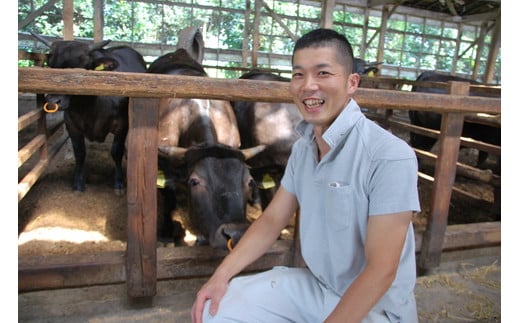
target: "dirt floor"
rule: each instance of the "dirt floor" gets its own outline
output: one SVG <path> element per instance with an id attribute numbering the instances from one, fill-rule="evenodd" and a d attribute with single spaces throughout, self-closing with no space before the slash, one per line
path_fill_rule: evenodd
<path id="1" fill-rule="evenodd" d="M 133 302 L 127 298 L 125 284 L 22 293 L 18 295 L 18 322 L 43 322 L 64 323 L 91 322 L 124 323 L 131 322 L 154 323 L 164 322 L 181 323 L 190 322 L 190 310 L 197 291 L 207 278 L 199 278 L 159 281 L 157 285 L 157 294 L 152 300 Z M 438 274 L 418 277 L 415 291 L 420 323 L 440 322 L 444 323 L 459 322 L 501 322 L 500 263 L 500 251 L 495 249 L 475 257 L 466 257 L 466 262 L 443 260 Z"/>
<path id="2" fill-rule="evenodd" d="M 93 253 L 100 251 L 125 250 L 126 232 L 126 196 L 115 196 L 112 188 L 113 164 L 109 156 L 110 137 L 104 144 L 87 143 L 87 190 L 83 193 L 73 192 L 71 187 L 73 174 L 74 162 L 70 140 L 63 148 L 41 178 L 18 205 L 18 256 L 31 255 Z M 20 322 L 173 322 L 188 322 L 187 314 L 196 290 L 205 279 L 196 280 L 176 280 L 161 282 L 158 287 L 158 296 L 154 298 L 152 308 L 145 306 L 139 310 L 127 303 L 124 285 L 112 286 L 99 286 L 77 289 L 24 293 L 18 295 L 18 313 Z M 477 260 L 466 263 L 456 262 L 444 273 L 434 276 L 420 277 L 417 282 L 417 298 L 422 322 L 500 322 L 500 253 L 499 249 L 481 258 L 479 254 L 472 257 Z M 476 203 L 470 199 L 454 196 L 450 209 L 449 223 L 461 223 L 495 221 L 495 215 L 491 210 L 493 192 L 491 187 L 458 179 L 459 184 L 469 188 L 489 202 Z M 420 185 L 422 211 L 413 218 L 416 228 L 424 227 L 429 209 L 430 198 L 429 189 L 426 185 Z M 19 147 L 24 143 L 24 137 L 30 137 L 35 129 L 29 129 L 20 134 Z M 259 213 L 259 207 L 251 206 L 249 215 L 254 219 Z M 32 109 L 34 101 L 26 97 L 22 103 Z M 474 151 L 461 152 L 469 158 L 476 158 Z M 24 175 L 28 166 L 19 168 L 19 179 Z M 69 304 L 66 309 L 57 307 L 58 303 Z M 188 243 L 193 243 L 193 237 L 187 236 Z M 88 304 L 95 304 L 95 309 L 90 309 Z"/>

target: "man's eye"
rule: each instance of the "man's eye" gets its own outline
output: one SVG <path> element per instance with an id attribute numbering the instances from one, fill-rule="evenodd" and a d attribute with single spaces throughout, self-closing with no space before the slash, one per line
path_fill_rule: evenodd
<path id="1" fill-rule="evenodd" d="M 322 76 L 329 75 L 330 73 L 326 71 L 321 71 L 317 73 L 319 74 L 317 75 Z"/>

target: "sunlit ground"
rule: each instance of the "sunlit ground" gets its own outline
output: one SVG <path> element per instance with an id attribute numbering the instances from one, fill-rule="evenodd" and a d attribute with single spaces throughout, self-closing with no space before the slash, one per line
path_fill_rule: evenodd
<path id="1" fill-rule="evenodd" d="M 105 242 L 110 240 L 102 234 L 96 231 L 88 231 L 76 229 L 57 227 L 41 227 L 30 231 L 21 233 L 18 240 L 18 245 L 22 245 L 30 241 L 37 240 L 55 242 L 65 241 L 80 244 L 86 242 Z"/>

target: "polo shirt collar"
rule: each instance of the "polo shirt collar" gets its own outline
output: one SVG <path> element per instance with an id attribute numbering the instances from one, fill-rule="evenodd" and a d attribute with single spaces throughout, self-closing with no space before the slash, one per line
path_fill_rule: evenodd
<path id="1" fill-rule="evenodd" d="M 324 133 L 323 138 L 328 145 L 333 148 L 340 142 L 342 138 L 350 133 L 356 123 L 363 115 L 359 106 L 355 100 L 352 97 L 347 105 L 340 113 L 334 121 Z M 312 129 L 312 125 L 303 120 L 296 126 L 296 131 L 304 138 L 309 141 L 314 141 L 315 137 L 314 133 Z"/>

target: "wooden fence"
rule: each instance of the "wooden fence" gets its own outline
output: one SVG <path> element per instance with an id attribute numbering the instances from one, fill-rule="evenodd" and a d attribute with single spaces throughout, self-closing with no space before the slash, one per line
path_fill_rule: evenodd
<path id="1" fill-rule="evenodd" d="M 157 171 L 157 127 L 158 103 L 161 98 L 205 98 L 231 100 L 279 102 L 292 102 L 287 83 L 233 79 L 215 79 L 185 76 L 87 71 L 80 69 L 67 69 L 63 70 L 33 67 L 18 69 L 18 85 L 20 93 L 46 93 L 108 95 L 121 95 L 130 97 L 129 113 L 130 125 L 127 148 L 127 181 L 128 231 L 126 252 L 107 252 L 94 255 L 71 255 L 18 257 L 19 291 L 127 282 L 128 297 L 150 297 L 155 295 L 157 279 L 209 275 L 228 252 L 205 247 L 156 248 L 156 189 L 145 189 L 155 186 Z M 451 95 L 412 93 L 389 90 L 360 88 L 354 97 L 361 107 L 370 109 L 415 110 L 435 111 L 443 114 L 443 121 L 440 133 L 439 153 L 436 162 L 431 210 L 425 231 L 415 236 L 419 270 L 425 272 L 439 266 L 442 251 L 449 249 L 473 248 L 500 244 L 500 222 L 495 222 L 447 226 L 448 211 L 455 175 L 464 114 L 474 112 L 500 114 L 500 98 L 468 97 L 469 83 L 451 82 Z M 276 242 L 266 255 L 248 267 L 247 271 L 263 270 L 276 265 L 289 265 L 298 264 L 299 252 L 296 239 Z M 18 154 L 29 154 L 45 148 L 48 144 L 44 136 L 37 141 L 44 143 L 34 148 Z M 51 156 L 42 153 L 40 167 L 44 168 Z M 30 120 L 41 120 L 41 112 L 34 112 Z M 29 117 L 21 117 L 18 124 L 27 124 Z M 37 180 L 39 171 L 35 174 L 33 181 Z"/>

